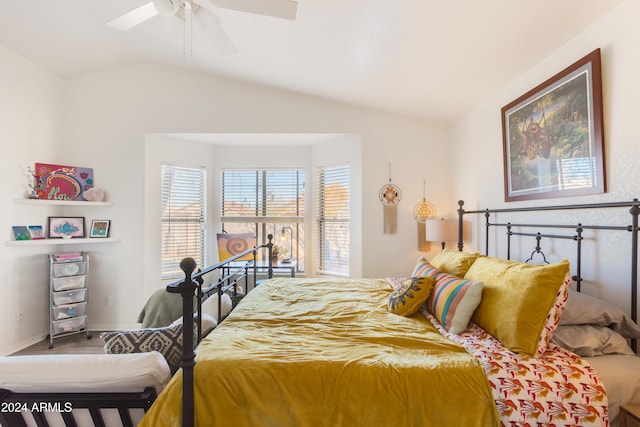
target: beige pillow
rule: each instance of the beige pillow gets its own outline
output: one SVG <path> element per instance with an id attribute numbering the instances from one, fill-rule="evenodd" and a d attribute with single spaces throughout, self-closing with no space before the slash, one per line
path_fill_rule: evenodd
<path id="1" fill-rule="evenodd" d="M 471 319 L 475 323 L 497 339 L 507 348 L 514 352 L 531 356 L 539 353 L 538 344 L 549 313 L 556 301 L 565 276 L 569 270 L 569 263 L 566 259 L 556 264 L 534 265 L 490 257 L 479 257 L 463 277 L 466 279 L 484 281 L 482 299 Z"/>

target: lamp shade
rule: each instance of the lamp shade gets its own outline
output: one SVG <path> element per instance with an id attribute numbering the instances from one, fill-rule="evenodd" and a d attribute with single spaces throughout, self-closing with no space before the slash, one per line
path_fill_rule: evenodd
<path id="1" fill-rule="evenodd" d="M 457 241 L 458 224 L 458 220 L 446 219 L 427 219 L 425 232 L 427 241 L 434 242 L 450 242 Z"/>

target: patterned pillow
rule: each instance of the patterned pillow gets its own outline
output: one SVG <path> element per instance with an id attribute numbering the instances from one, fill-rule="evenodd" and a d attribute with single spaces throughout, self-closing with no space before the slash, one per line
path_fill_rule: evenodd
<path id="1" fill-rule="evenodd" d="M 134 330 L 107 332 L 100 333 L 100 337 L 104 342 L 104 351 L 108 354 L 118 354 L 157 351 L 163 355 L 167 362 L 171 370 L 172 374 L 176 372 L 180 365 L 183 346 L 182 329 L 182 317 L 170 325 L 162 328 L 149 328 Z M 215 326 L 215 320 L 204 314 L 202 320 L 203 336 Z M 194 326 L 194 342 L 196 333 Z"/>
<path id="2" fill-rule="evenodd" d="M 419 277 L 423 276 L 434 277 L 443 272 L 429 263 L 424 257 L 420 257 L 418 260 L 410 277 Z"/>
<path id="3" fill-rule="evenodd" d="M 404 281 L 398 288 L 393 291 L 389 299 L 388 308 L 390 312 L 404 316 L 410 316 L 417 312 L 426 301 L 430 294 L 434 284 L 434 279 L 430 277 L 414 277 Z"/>
<path id="4" fill-rule="evenodd" d="M 435 317 L 446 330 L 453 334 L 460 334 L 466 329 L 472 316 L 474 311 L 481 301 L 483 285 L 482 281 L 465 280 L 449 274 L 440 272 L 435 278 L 435 284 L 427 303 L 427 308 L 431 314 Z"/>
<path id="5" fill-rule="evenodd" d="M 552 338 L 560 323 L 560 319 L 568 300 L 569 289 L 572 279 L 570 271 L 569 271 L 557 293 L 555 302 L 550 311 L 545 321 L 544 327 L 537 345 L 535 357 L 542 357 L 546 351 L 548 345 Z"/>

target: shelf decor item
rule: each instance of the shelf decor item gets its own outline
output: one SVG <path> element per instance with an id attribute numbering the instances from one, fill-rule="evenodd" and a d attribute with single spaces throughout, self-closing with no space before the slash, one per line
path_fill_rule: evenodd
<path id="1" fill-rule="evenodd" d="M 30 240 L 31 238 L 28 228 L 25 226 L 12 226 L 13 234 L 14 234 L 15 240 Z"/>
<path id="2" fill-rule="evenodd" d="M 602 120 L 603 116 L 600 49 L 597 49 L 509 104 L 502 108 L 505 191 L 505 202 L 533 199 L 540 199 L 602 193 L 606 191 L 603 147 L 604 143 Z"/>
<path id="3" fill-rule="evenodd" d="M 50 200 L 85 201 L 83 193 L 94 186 L 93 169 L 89 168 L 70 166 L 66 166 L 51 164 L 35 163 L 35 189 L 39 199 Z"/>
<path id="4" fill-rule="evenodd" d="M 48 217 L 48 238 L 85 238 L 85 217 Z"/>
<path id="5" fill-rule="evenodd" d="M 28 226 L 29 233 L 32 240 L 36 240 L 45 239 L 45 236 L 43 228 L 41 225 L 31 225 L 33 226 Z"/>
<path id="6" fill-rule="evenodd" d="M 105 238 L 109 237 L 110 220 L 92 220 L 91 227 L 89 235 L 90 238 Z"/>

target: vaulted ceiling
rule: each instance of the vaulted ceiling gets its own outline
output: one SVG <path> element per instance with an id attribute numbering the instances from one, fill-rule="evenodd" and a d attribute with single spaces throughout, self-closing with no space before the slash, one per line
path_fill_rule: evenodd
<path id="1" fill-rule="evenodd" d="M 298 0 L 296 20 L 287 20 L 233 10 L 214 8 L 221 27 L 239 51 L 232 56 L 215 47 L 197 26 L 192 26 L 190 55 L 186 52 L 182 21 L 157 16 L 125 32 L 106 27 L 107 22 L 150 0 L 0 0 L 0 44 L 62 76 L 69 77 L 144 61 L 161 62 L 363 106 L 449 122 L 458 118 L 561 46 L 623 0 Z"/>

